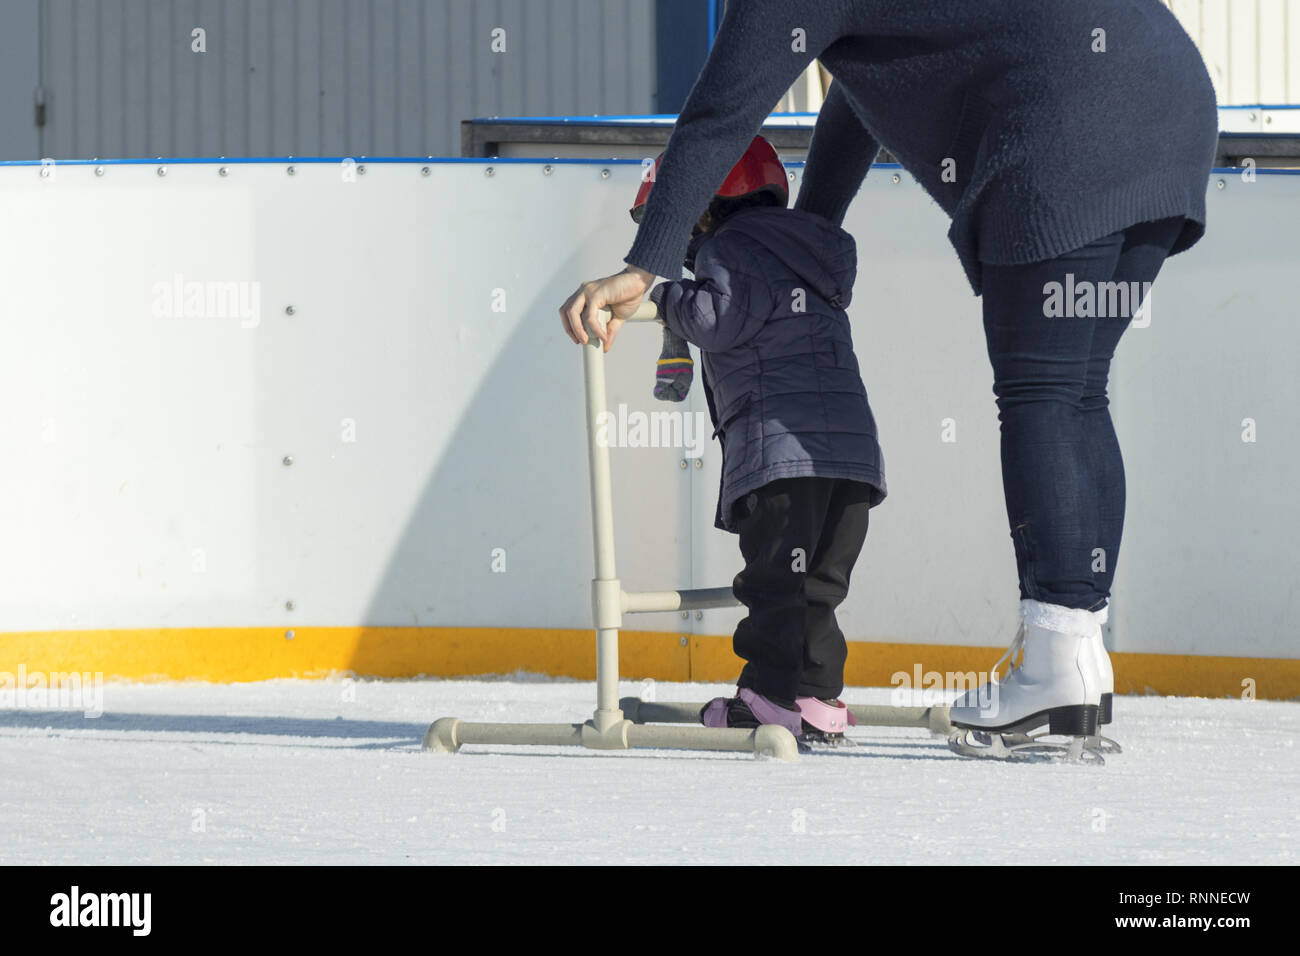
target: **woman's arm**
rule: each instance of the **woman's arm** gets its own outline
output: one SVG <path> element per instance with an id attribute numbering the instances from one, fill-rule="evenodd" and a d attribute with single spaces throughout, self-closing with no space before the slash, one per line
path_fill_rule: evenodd
<path id="1" fill-rule="evenodd" d="M 609 308 L 614 316 L 600 335 L 607 351 L 623 321 L 637 306 L 655 276 L 678 277 L 693 225 L 780 98 L 815 57 L 839 37 L 841 4 L 823 0 L 730 0 L 712 50 L 677 121 L 624 271 L 582 284 L 559 309 L 564 330 L 573 342 L 587 343 L 586 325 L 599 329 L 597 310 Z"/>
<path id="2" fill-rule="evenodd" d="M 686 251 L 692 226 L 781 97 L 821 51 L 838 38 L 838 4 L 818 0 L 730 0 L 710 54 L 677 120 L 645 209 L 645 214 L 625 262 L 660 276 L 675 278 Z"/>
<path id="3" fill-rule="evenodd" d="M 849 207 L 880 148 L 880 144 L 865 127 L 853 109 L 846 92 L 840 83 L 833 83 L 818 115 L 795 208 L 820 215 L 840 226 Z"/>
<path id="4" fill-rule="evenodd" d="M 645 293 L 655 281 L 653 274 L 629 265 L 622 272 L 599 279 L 585 282 L 564 302 L 559 311 L 565 332 L 573 342 L 584 345 L 588 343 L 587 327 L 594 329 L 606 352 L 611 347 L 618 330 L 626 319 L 634 313 Z M 613 315 L 604 328 L 595 318 L 601 309 L 608 309 Z"/>

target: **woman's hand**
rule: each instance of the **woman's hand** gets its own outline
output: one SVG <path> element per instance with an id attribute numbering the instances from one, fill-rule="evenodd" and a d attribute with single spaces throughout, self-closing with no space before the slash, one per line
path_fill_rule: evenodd
<path id="1" fill-rule="evenodd" d="M 633 314 L 653 282 L 654 274 L 629 264 L 622 272 L 603 278 L 585 282 L 569 297 L 559 310 L 563 328 L 573 343 L 585 345 L 588 341 L 586 324 L 595 330 L 606 352 L 612 347 L 614 339 L 625 318 Z M 596 315 L 600 309 L 608 309 L 613 317 L 603 329 Z"/>

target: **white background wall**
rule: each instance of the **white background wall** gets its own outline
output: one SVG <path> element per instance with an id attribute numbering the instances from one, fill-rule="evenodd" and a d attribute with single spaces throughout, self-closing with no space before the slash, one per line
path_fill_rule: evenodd
<path id="1" fill-rule="evenodd" d="M 519 163 L 431 163 L 373 164 L 347 183 L 336 164 L 231 164 L 223 178 L 214 164 L 150 165 L 59 166 L 45 179 L 34 166 L 0 166 L 0 318 L 7 335 L 0 359 L 0 629 L 332 625 L 588 626 L 592 569 L 579 352 L 561 333 L 556 307 L 580 280 L 617 269 L 635 231 L 626 214 L 639 165 Z M 1113 645 L 1122 650 L 1296 657 L 1298 395 L 1293 287 L 1300 176 L 1262 174 L 1250 185 L 1231 175 L 1209 193 L 1211 232 L 1194 250 L 1170 261 L 1156 288 L 1152 325 L 1125 338 L 1115 379 L 1116 410 L 1129 469 L 1130 519 L 1118 577 Z M 862 266 L 851 311 L 858 354 L 882 434 L 891 497 L 878 509 L 842 620 L 849 638 L 996 646 L 1010 640 L 1018 594 L 998 475 L 997 426 L 978 308 L 945 238 L 946 219 L 904 172 L 877 166 L 845 223 L 858 240 Z M 734 538 L 711 529 L 719 462 L 711 443 L 699 467 L 680 468 L 682 449 L 614 449 L 620 572 L 628 588 L 727 585 L 740 565 Z M 259 317 L 155 317 L 155 285 L 183 279 L 256 283 Z M 650 412 L 657 328 L 627 326 L 609 360 L 610 404 Z M 727 633 L 737 613 L 719 610 L 685 623 L 672 614 L 633 619 L 629 626 Z M 1246 417 L 1256 419 L 1258 442 L 1240 440 Z M 505 548 L 506 573 L 491 571 L 493 548 Z M 955 419 L 957 442 L 940 441 L 946 418 Z"/>
<path id="2" fill-rule="evenodd" d="M 1300 103 L 1300 72 L 1294 64 L 1300 63 L 1300 2 L 1296 0 L 1166 0 L 1166 4 L 1178 18 L 1199 48 L 1215 86 L 1220 105 Z"/>

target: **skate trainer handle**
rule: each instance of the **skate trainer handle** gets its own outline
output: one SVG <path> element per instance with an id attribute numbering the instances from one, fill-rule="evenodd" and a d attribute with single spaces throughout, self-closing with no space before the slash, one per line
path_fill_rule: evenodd
<path id="1" fill-rule="evenodd" d="M 642 302 L 633 314 L 626 321 L 657 321 L 660 317 L 658 310 L 654 302 L 647 299 Z M 600 310 L 602 321 L 607 324 L 612 315 L 608 310 Z"/>
<path id="2" fill-rule="evenodd" d="M 635 322 L 647 322 L 659 320 L 660 316 L 655 303 L 649 300 L 644 300 L 626 321 Z M 612 313 L 608 310 L 598 310 L 601 327 L 607 326 L 612 317 Z M 589 327 L 587 331 L 590 335 L 594 331 Z"/>

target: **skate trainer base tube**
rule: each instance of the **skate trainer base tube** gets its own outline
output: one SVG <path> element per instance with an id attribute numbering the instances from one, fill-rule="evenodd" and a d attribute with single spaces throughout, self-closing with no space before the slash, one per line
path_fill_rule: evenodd
<path id="1" fill-rule="evenodd" d="M 859 726 L 902 727 L 925 729 L 934 734 L 946 737 L 953 729 L 949 719 L 949 711 L 947 706 L 913 707 L 882 705 L 847 705 Z M 697 723 L 703 703 L 652 702 L 630 697 L 620 699 L 620 706 L 627 719 L 637 723 Z"/>
<path id="2" fill-rule="evenodd" d="M 783 760 L 796 760 L 798 752 L 794 736 L 784 726 L 764 725 L 752 730 L 698 726 L 701 704 L 650 703 L 634 698 L 618 699 L 618 634 L 623 614 L 729 607 L 739 604 L 729 588 L 625 592 L 616 574 L 609 450 L 597 440 L 599 415 L 606 409 L 604 355 L 600 340 L 588 329 L 589 341 L 583 352 L 595 574 L 592 584 L 592 612 L 597 641 L 597 705 L 592 719 L 582 724 L 469 723 L 450 716 L 436 720 L 423 737 L 424 750 L 452 754 L 465 744 L 555 746 L 579 746 L 596 750 L 642 748 L 750 752 Z M 947 708 L 851 707 L 859 725 L 921 727 L 946 734 L 948 727 Z M 644 302 L 629 320 L 647 322 L 659 319 L 654 303 Z M 603 311 L 601 322 L 608 323 L 610 315 Z"/>

